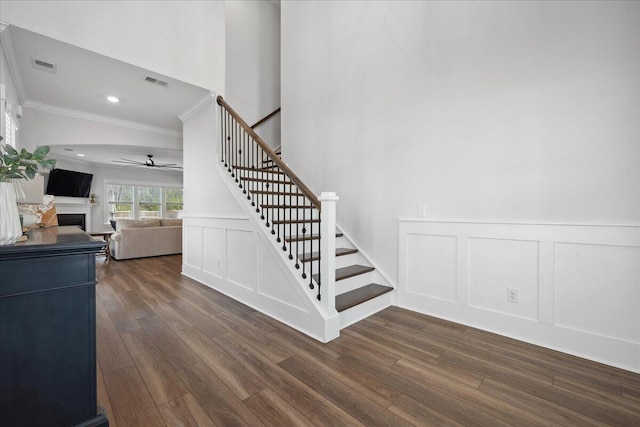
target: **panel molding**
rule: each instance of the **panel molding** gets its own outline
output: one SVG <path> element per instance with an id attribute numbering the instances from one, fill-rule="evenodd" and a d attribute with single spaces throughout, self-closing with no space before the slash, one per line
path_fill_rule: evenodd
<path id="1" fill-rule="evenodd" d="M 281 260 L 274 256 L 267 245 L 271 242 L 261 242 L 262 236 L 248 217 L 212 216 L 183 216 L 183 274 L 274 318 L 324 343 L 326 321 L 293 278 L 283 266 Z M 291 298 L 280 298 L 264 289 L 264 283 L 277 283 L 278 290 Z M 269 270 L 260 267 L 261 255 L 269 264 Z M 245 276 L 243 271 L 237 270 L 237 265 L 242 265 L 249 273 Z M 230 243 L 231 239 L 238 238 L 238 233 L 246 233 L 234 243 Z M 221 271 L 216 271 L 218 256 L 221 263 Z M 213 258 L 207 266 L 207 256 L 212 254 Z M 212 229 L 221 231 L 212 233 Z M 299 306 L 292 302 L 299 302 Z"/>
<path id="2" fill-rule="evenodd" d="M 616 278 L 616 288 L 640 306 L 640 295 L 632 289 L 640 285 L 640 225 L 520 223 L 400 219 L 399 224 L 399 285 L 398 306 L 446 319 L 636 372 L 640 372 L 640 310 L 632 311 L 628 303 L 622 311 L 611 308 L 616 301 L 601 284 L 608 275 Z M 434 235 L 453 236 L 457 239 L 457 291 L 455 301 L 448 301 L 415 291 L 408 283 L 410 271 L 421 255 L 408 253 L 408 241 L 416 235 L 430 236 Z M 504 302 L 492 302 L 491 298 L 506 298 L 506 291 L 502 297 L 494 291 L 509 281 L 512 272 L 516 284 L 526 282 L 529 290 L 537 281 L 537 291 L 526 298 L 535 298 L 536 312 L 531 316 L 519 316 L 517 310 L 511 313 L 494 309 Z M 557 259 L 558 244 L 575 245 L 563 250 L 572 254 L 571 263 Z M 474 252 L 466 250 L 474 239 L 488 239 L 499 242 L 495 245 L 478 246 Z M 562 271 L 564 302 L 559 306 L 557 269 Z M 567 305 L 567 295 L 578 295 L 583 303 L 577 308 Z M 499 241 L 534 242 L 537 246 L 535 254 L 530 245 L 501 245 Z M 578 266 L 596 264 L 594 271 L 602 274 L 583 275 Z M 595 295 L 595 306 L 588 306 L 589 297 L 579 293 L 588 291 L 590 285 Z M 601 323 L 588 323 L 590 311 L 598 311 Z M 487 304 L 476 304 L 472 297 L 472 286 L 477 286 L 474 290 Z M 501 252 L 506 260 L 512 259 L 513 267 L 500 264 Z M 606 334 L 620 325 L 625 326 L 625 332 Z M 622 252 L 622 261 L 617 255 L 616 248 L 627 248 L 635 250 Z M 588 261 L 579 261 L 584 254 L 591 254 Z"/>

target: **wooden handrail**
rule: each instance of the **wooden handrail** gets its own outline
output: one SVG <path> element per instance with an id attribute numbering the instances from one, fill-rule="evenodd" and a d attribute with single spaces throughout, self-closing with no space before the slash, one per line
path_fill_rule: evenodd
<path id="1" fill-rule="evenodd" d="M 281 108 L 279 107 L 274 111 L 269 114 L 263 118 L 261 119 L 253 125 L 252 124 L 251 129 L 254 129 L 262 124 L 281 111 Z"/>
<path id="2" fill-rule="evenodd" d="M 218 104 L 226 109 L 231 115 L 240 125 L 248 135 L 252 137 L 257 144 L 261 147 L 263 151 L 267 153 L 273 162 L 276 163 L 289 178 L 305 195 L 311 202 L 318 211 L 321 211 L 321 205 L 317 197 L 275 153 L 255 132 L 233 109 L 224 99 L 220 94 L 216 99 Z"/>

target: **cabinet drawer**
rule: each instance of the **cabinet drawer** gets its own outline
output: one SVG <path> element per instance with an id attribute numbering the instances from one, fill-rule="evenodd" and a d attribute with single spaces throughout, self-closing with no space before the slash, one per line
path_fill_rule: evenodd
<path id="1" fill-rule="evenodd" d="M 72 255 L 62 255 L 37 258 L 24 258 L 0 260 L 0 298 L 14 295 L 40 291 L 46 291 L 79 284 L 91 283 L 95 281 L 95 254 L 74 254 Z"/>

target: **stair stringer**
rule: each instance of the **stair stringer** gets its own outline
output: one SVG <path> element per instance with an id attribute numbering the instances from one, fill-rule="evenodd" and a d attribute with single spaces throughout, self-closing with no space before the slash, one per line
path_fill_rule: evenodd
<path id="1" fill-rule="evenodd" d="M 328 313 L 316 298 L 316 292 L 309 289 L 308 284 L 300 275 L 300 270 L 295 269 L 293 263 L 288 259 L 287 254 L 278 247 L 272 235 L 248 201 L 226 169 L 219 162 L 215 168 L 231 194 L 248 217 L 255 234 L 261 243 L 260 247 L 266 250 L 281 273 L 286 282 L 281 284 L 297 296 L 304 306 L 304 310 L 297 309 L 288 304 L 277 301 L 271 296 L 261 293 L 260 288 L 256 290 L 257 297 L 252 298 L 236 293 L 234 295 L 226 294 L 321 342 L 326 343 L 338 337 L 340 329 L 340 321 L 337 311 L 333 310 L 333 313 Z M 265 279 L 262 275 L 264 271 L 259 271 L 260 279 Z"/>

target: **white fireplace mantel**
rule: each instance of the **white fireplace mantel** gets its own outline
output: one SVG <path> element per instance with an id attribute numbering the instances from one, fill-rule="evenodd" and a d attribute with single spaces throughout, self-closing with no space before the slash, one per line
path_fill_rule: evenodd
<path id="1" fill-rule="evenodd" d="M 90 203 L 88 198 L 63 197 L 57 196 L 55 198 L 56 212 L 62 214 L 85 214 L 85 218 L 86 230 L 89 231 L 93 230 L 92 225 L 91 207 L 96 205 Z"/>

